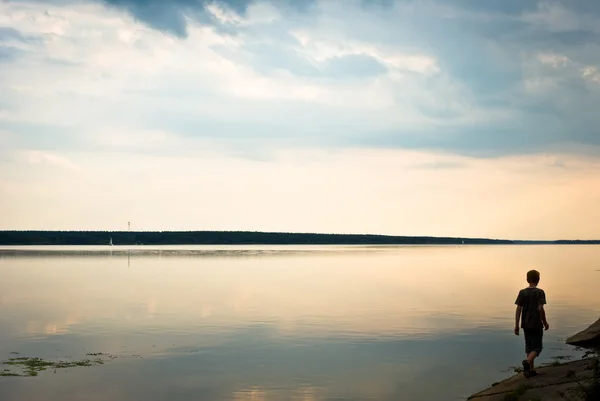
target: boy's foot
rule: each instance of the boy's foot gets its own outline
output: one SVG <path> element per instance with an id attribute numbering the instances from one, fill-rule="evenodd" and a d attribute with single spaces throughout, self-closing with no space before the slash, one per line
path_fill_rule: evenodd
<path id="1" fill-rule="evenodd" d="M 530 364 L 528 360 L 524 360 L 522 361 L 523 369 L 523 373 L 526 378 L 529 378 L 531 375 L 531 368 Z"/>

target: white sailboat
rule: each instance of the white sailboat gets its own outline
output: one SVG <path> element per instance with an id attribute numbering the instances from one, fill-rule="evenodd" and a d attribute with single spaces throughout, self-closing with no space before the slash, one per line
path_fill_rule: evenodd
<path id="1" fill-rule="evenodd" d="M 113 246 L 112 236 L 111 238 L 110 236 L 109 245 L 109 246 Z"/>

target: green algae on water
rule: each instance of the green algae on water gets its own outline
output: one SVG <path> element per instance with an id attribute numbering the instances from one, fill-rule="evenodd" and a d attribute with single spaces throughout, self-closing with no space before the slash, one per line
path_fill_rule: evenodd
<path id="1" fill-rule="evenodd" d="M 54 369 L 52 370 L 76 367 L 87 367 L 104 364 L 104 362 L 101 358 L 77 360 L 75 361 L 60 361 L 54 362 L 35 357 L 14 357 L 2 362 L 3 365 L 7 365 L 12 367 L 16 370 L 4 369 L 0 372 L 0 376 L 10 377 L 37 376 L 39 372 L 45 371 L 49 369 Z"/>

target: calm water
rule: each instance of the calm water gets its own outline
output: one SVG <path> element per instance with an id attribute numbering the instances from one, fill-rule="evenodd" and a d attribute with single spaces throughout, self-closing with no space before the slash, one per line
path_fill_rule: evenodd
<path id="1" fill-rule="evenodd" d="M 507 370 L 523 358 L 523 338 L 513 336 L 514 301 L 528 269 L 535 268 L 542 272 L 541 287 L 547 291 L 550 329 L 546 334 L 541 363 L 558 356 L 581 357 L 582 353 L 564 344 L 564 338 L 594 322 L 600 312 L 600 246 L 290 247 L 193 247 L 125 248 L 117 247 L 71 247 L 0 249 L 0 360 L 7 360 L 15 351 L 24 356 L 83 359 L 90 352 L 109 353 L 117 357 L 105 365 L 46 372 L 31 378 L 0 377 L 0 399 L 6 401 L 151 400 L 459 400 L 511 374 Z"/>

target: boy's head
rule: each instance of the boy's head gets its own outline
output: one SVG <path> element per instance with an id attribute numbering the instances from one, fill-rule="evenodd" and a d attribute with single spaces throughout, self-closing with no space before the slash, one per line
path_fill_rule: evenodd
<path id="1" fill-rule="evenodd" d="M 536 285 L 539 283 L 540 279 L 540 274 L 538 271 L 534 270 L 531 270 L 527 272 L 527 282 L 530 284 Z"/>

